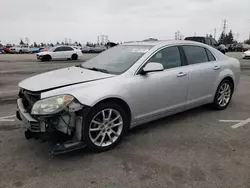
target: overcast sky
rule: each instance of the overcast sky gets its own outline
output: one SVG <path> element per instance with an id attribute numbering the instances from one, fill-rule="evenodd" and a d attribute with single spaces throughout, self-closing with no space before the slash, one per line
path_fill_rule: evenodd
<path id="1" fill-rule="evenodd" d="M 193 35 L 195 31 L 197 35 L 205 35 L 207 32 L 213 34 L 215 27 L 217 30 L 217 39 L 222 30 L 222 23 L 223 19 L 227 19 L 227 30 L 232 29 L 234 34 L 239 33 L 238 38 L 241 42 L 249 36 L 250 28 L 250 0 L 177 0 L 173 1 L 161 0 L 0 0 L 0 10 L 1 14 L 0 21 L 0 40 L 4 43 L 18 43 L 21 38 L 29 37 L 30 42 L 60 42 L 67 38 L 84 43 L 87 41 L 97 42 L 97 35 L 108 35 L 111 41 L 118 41 L 139 40 L 151 37 L 161 39 L 174 39 L 174 34 L 178 29 L 184 36 Z"/>

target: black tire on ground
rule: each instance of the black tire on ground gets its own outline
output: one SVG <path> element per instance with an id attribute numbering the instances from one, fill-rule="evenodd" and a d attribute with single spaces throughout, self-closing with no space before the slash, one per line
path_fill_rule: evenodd
<path id="1" fill-rule="evenodd" d="M 41 61 L 51 61 L 51 59 L 52 59 L 50 55 L 46 55 L 42 57 Z"/>
<path id="2" fill-rule="evenodd" d="M 89 149 L 96 152 L 102 152 L 110 149 L 114 147 L 120 142 L 127 131 L 129 127 L 129 123 L 130 124 L 128 116 L 125 110 L 119 105 L 113 102 L 104 102 L 106 103 L 102 103 L 98 104 L 91 109 L 87 116 L 83 126 L 83 140 L 86 144 L 88 149 Z M 107 146 L 98 146 L 93 143 L 90 138 L 89 134 L 89 130 L 91 123 L 92 119 L 100 112 L 105 109 L 113 109 L 119 112 L 122 118 L 123 123 L 123 127 L 120 135 L 117 139 L 117 140 L 112 143 L 111 145 Z"/>
<path id="3" fill-rule="evenodd" d="M 71 57 L 72 60 L 77 60 L 78 59 L 78 55 L 77 54 L 73 54 Z"/>
<path id="4" fill-rule="evenodd" d="M 23 53 L 21 49 L 19 52 L 21 55 Z"/>
<path id="5" fill-rule="evenodd" d="M 229 105 L 232 98 L 233 91 L 234 87 L 232 81 L 228 79 L 224 79 L 219 85 L 216 91 L 216 92 L 213 103 L 212 102 L 212 107 L 217 110 L 222 110 L 226 109 L 228 105 Z M 221 88 L 224 84 L 229 84 L 230 88 L 230 96 L 229 100 L 225 106 L 222 106 L 219 104 L 219 100 L 220 94 L 219 92 Z"/>

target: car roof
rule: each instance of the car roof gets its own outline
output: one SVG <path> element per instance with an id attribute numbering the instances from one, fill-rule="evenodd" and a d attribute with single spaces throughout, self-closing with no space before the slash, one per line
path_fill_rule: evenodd
<path id="1" fill-rule="evenodd" d="M 172 45 L 185 44 L 198 45 L 203 46 L 203 44 L 199 42 L 184 40 L 164 40 L 160 41 L 161 40 L 157 41 L 143 41 L 133 42 L 129 42 L 121 44 L 122 45 L 133 45 L 144 46 L 142 45 L 149 46 L 156 46 L 160 45 L 161 46 Z"/>

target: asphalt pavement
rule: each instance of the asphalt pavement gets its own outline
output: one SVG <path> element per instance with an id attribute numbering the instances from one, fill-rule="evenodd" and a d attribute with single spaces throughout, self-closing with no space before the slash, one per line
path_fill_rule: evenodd
<path id="1" fill-rule="evenodd" d="M 15 187 L 36 188 L 52 187 L 57 188 L 80 187 L 135 188 L 160 187 L 187 188 L 213 188 L 217 187 L 234 188 L 250 188 L 250 142 L 249 138 L 250 132 L 250 60 L 241 60 L 242 72 L 240 84 L 228 108 L 223 111 L 215 111 L 206 106 L 201 107 L 140 126 L 130 131 L 123 141 L 115 149 L 101 153 L 92 153 L 83 149 L 72 153 L 56 156 L 50 156 L 51 145 L 38 141 L 25 139 L 21 123 L 15 119 L 14 115 L 17 105 L 9 101 L 0 104 L 0 188 L 11 188 Z M 81 60 L 75 62 L 71 61 L 41 63 L 37 61 L 14 61 L 4 62 L 0 61 L 0 71 L 10 71 L 0 73 L 0 92 L 5 93 L 16 90 L 19 81 L 32 75 L 54 69 L 78 64 Z M 240 59 L 240 54 L 234 53 L 230 55 Z"/>

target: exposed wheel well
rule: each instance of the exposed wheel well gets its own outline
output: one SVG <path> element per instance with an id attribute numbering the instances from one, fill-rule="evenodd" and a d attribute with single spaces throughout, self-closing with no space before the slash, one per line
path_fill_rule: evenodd
<path id="1" fill-rule="evenodd" d="M 48 61 L 52 59 L 51 55 L 47 54 L 42 57 L 42 58 L 44 61 Z"/>
<path id="2" fill-rule="evenodd" d="M 234 80 L 229 76 L 225 77 L 222 81 L 227 80 L 231 82 L 232 86 L 232 90 L 234 93 Z"/>
<path id="3" fill-rule="evenodd" d="M 130 123 L 131 121 L 131 112 L 130 108 L 127 103 L 123 100 L 118 98 L 107 98 L 109 99 L 105 99 L 101 101 L 96 104 L 97 105 L 101 103 L 112 102 L 118 104 L 124 109 L 128 116 L 129 120 Z"/>
<path id="4" fill-rule="evenodd" d="M 71 55 L 71 59 L 73 60 L 77 60 L 78 56 L 79 55 L 75 53 Z"/>

